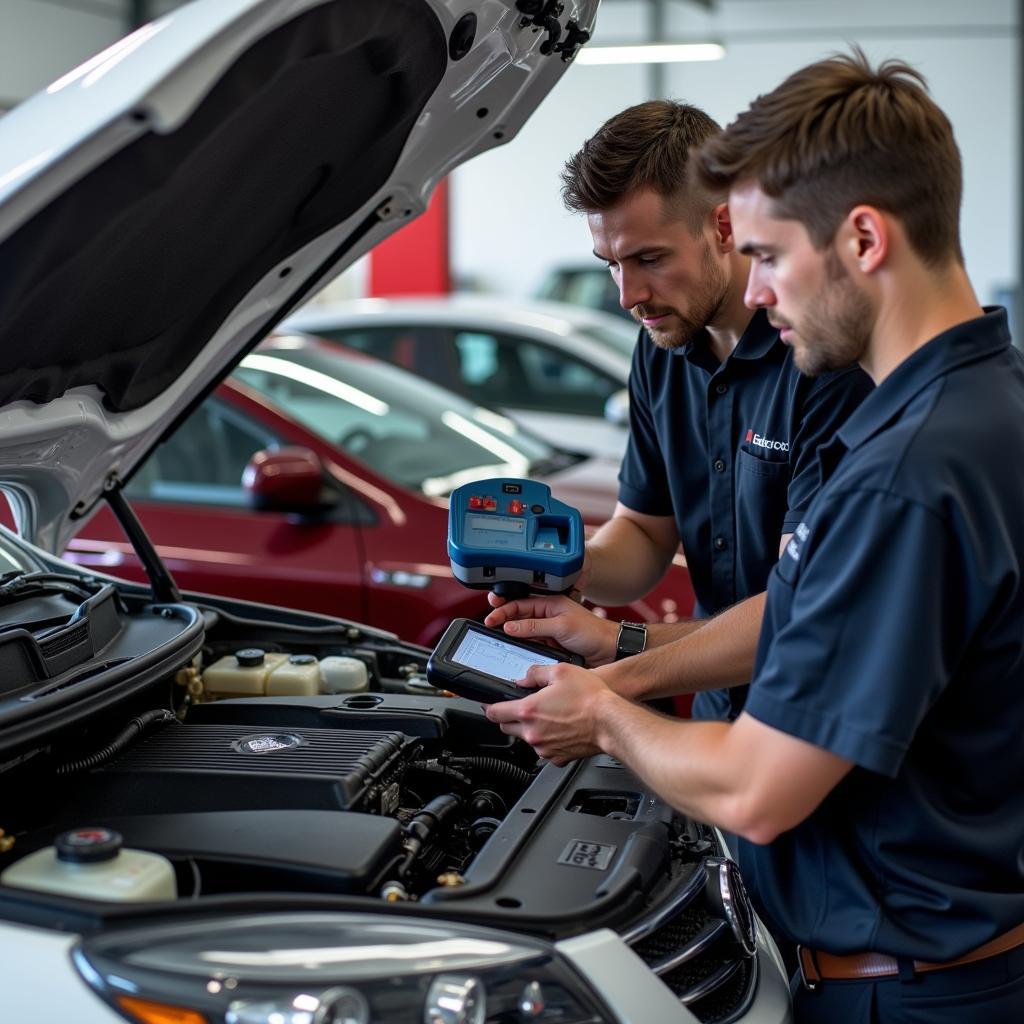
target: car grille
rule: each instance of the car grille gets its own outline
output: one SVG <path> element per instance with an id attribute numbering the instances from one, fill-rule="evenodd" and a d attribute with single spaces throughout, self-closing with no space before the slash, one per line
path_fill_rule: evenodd
<path id="1" fill-rule="evenodd" d="M 622 937 L 688 1008 L 705 1024 L 722 1024 L 739 1016 L 748 1006 L 753 996 L 756 978 L 756 956 L 747 955 L 737 944 L 727 921 L 709 911 L 704 895 L 708 876 L 703 866 L 698 866 L 671 900 L 657 911 L 625 932 Z"/>

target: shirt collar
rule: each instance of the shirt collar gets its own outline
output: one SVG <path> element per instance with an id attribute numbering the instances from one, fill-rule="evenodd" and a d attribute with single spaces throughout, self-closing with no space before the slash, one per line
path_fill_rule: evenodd
<path id="1" fill-rule="evenodd" d="M 782 344 L 778 330 L 769 323 L 766 311 L 760 307 L 754 312 L 729 359 L 757 360 L 763 358 L 778 344 Z M 708 339 L 706 330 L 702 330 L 695 339 L 689 342 L 681 349 L 675 351 L 691 357 L 708 348 Z"/>
<path id="2" fill-rule="evenodd" d="M 736 359 L 755 360 L 764 357 L 778 344 L 782 344 L 778 329 L 770 324 L 766 311 L 762 308 L 758 308 L 751 318 L 732 354 L 732 358 Z"/>
<path id="3" fill-rule="evenodd" d="M 940 377 L 960 367 L 991 356 L 1009 347 L 1011 343 L 1006 311 L 999 307 L 985 307 L 985 315 L 963 322 L 934 337 L 905 360 L 871 393 L 837 431 L 836 437 L 848 451 L 865 442 L 889 423 L 926 387 Z"/>

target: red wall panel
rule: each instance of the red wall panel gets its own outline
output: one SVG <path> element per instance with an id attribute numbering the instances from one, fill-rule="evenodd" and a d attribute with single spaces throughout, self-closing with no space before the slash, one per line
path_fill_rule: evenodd
<path id="1" fill-rule="evenodd" d="M 447 294 L 451 289 L 449 261 L 448 185 L 445 179 L 438 185 L 424 214 L 404 227 L 374 248 L 370 255 L 369 295 L 376 297 Z"/>

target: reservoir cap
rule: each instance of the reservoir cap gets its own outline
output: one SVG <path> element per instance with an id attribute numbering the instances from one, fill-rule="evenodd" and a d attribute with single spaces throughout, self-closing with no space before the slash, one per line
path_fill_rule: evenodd
<path id="1" fill-rule="evenodd" d="M 121 848 L 123 840 L 121 834 L 115 831 L 100 827 L 85 827 L 61 833 L 54 841 L 58 859 L 65 862 L 82 863 L 90 863 L 109 860 L 117 856 Z"/>

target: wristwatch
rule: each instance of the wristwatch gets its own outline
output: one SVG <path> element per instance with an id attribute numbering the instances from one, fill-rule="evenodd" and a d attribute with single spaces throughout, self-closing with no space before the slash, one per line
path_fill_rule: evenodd
<path id="1" fill-rule="evenodd" d="M 622 621 L 620 625 L 616 645 L 615 662 L 640 653 L 645 649 L 647 638 L 646 624 Z"/>

